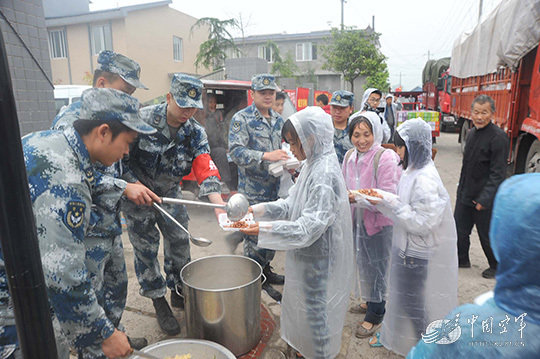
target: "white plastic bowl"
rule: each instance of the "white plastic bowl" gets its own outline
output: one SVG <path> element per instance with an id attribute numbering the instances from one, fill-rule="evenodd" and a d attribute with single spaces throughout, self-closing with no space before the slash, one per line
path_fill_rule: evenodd
<path id="1" fill-rule="evenodd" d="M 236 359 L 233 353 L 221 345 L 210 341 L 193 339 L 170 339 L 151 344 L 140 351 L 151 354 L 160 358 L 173 357 L 173 358 L 177 355 L 191 354 L 192 359 Z M 144 359 L 138 356 L 133 356 L 132 359 Z"/>

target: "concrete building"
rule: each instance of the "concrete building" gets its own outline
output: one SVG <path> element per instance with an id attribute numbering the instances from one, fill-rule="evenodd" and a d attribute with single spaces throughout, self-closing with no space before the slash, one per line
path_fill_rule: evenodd
<path id="1" fill-rule="evenodd" d="M 0 49 L 0 51 L 5 51 L 7 55 L 21 135 L 31 132 L 48 128 L 55 114 L 52 78 L 44 16 L 44 12 L 41 0 L 0 0 L 0 29 L 6 49 Z"/>
<path id="2" fill-rule="evenodd" d="M 45 21 L 48 33 L 53 84 L 90 84 L 97 62 L 99 52 L 106 49 L 121 53 L 137 61 L 141 66 L 141 80 L 150 90 L 137 90 L 133 95 L 143 102 L 164 94 L 169 90 L 172 73 L 181 72 L 194 74 L 207 73 L 206 69 L 196 69 L 194 63 L 200 44 L 207 39 L 208 33 L 206 28 L 198 28 L 191 34 L 191 28 L 197 19 L 174 9 L 168 6 L 173 2 L 168 0 L 98 11 L 88 11 L 88 4 L 82 13 L 65 12 L 57 7 L 63 2 L 68 8 L 73 0 L 43 0 L 48 3 Z"/>
<path id="3" fill-rule="evenodd" d="M 341 74 L 323 69 L 325 59 L 322 54 L 322 48 L 331 38 L 331 31 L 325 30 L 306 33 L 292 34 L 279 34 L 257 35 L 233 39 L 241 52 L 236 53 L 229 49 L 228 54 L 230 59 L 241 58 L 244 62 L 254 58 L 265 59 L 268 64 L 268 72 L 270 72 L 274 58 L 273 49 L 267 45 L 270 40 L 277 45 L 281 57 L 285 59 L 287 56 L 291 56 L 299 70 L 294 78 L 278 78 L 277 81 L 281 87 L 286 88 L 306 87 L 317 90 L 332 92 L 339 89 L 345 89 L 350 90 L 350 85 L 342 79 Z M 355 96 L 358 107 L 359 106 L 366 78 L 360 77 L 355 82 Z M 238 77 L 236 61 L 226 62 L 227 75 L 230 79 L 229 72 Z M 246 73 L 244 77 L 237 79 L 246 80 L 250 74 Z M 371 32 L 371 26 L 362 31 Z M 230 66 L 234 66 L 233 72 L 228 70 Z M 243 68 L 248 68 L 247 64 L 242 64 Z"/>

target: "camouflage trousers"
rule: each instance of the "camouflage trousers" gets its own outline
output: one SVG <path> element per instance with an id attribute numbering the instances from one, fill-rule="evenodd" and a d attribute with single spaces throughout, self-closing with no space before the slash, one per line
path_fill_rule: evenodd
<path id="1" fill-rule="evenodd" d="M 190 260 L 190 251 L 188 235 L 155 209 L 147 206 L 137 206 L 126 200 L 123 204 L 123 212 L 127 222 L 129 238 L 134 248 L 134 261 L 136 274 L 141 287 L 140 291 L 141 295 L 152 299 L 162 297 L 166 294 L 167 287 L 173 290 L 177 284 L 181 289 L 180 271 Z M 189 218 L 185 206 L 161 204 L 161 206 L 187 229 Z M 160 235 L 156 223 L 163 236 L 164 268 L 166 280 L 162 276 L 158 259 L 158 253 L 160 241 Z"/>
<path id="2" fill-rule="evenodd" d="M 86 248 L 87 246 L 86 264 L 98 302 L 104 310 L 107 317 L 114 325 L 118 329 L 124 329 L 120 326 L 120 322 L 126 303 L 128 281 L 121 235 L 113 239 L 109 238 L 85 238 Z M 82 357 L 86 359 L 98 359 L 106 358 L 102 351 L 100 342 L 81 350 Z"/>
<path id="3" fill-rule="evenodd" d="M 258 247 L 258 236 L 247 235 L 243 234 L 243 245 L 244 255 L 256 261 L 260 264 L 263 269 L 272 261 L 275 255 L 275 251 L 273 250 Z M 248 196 L 250 206 L 263 202 L 252 199 Z"/>

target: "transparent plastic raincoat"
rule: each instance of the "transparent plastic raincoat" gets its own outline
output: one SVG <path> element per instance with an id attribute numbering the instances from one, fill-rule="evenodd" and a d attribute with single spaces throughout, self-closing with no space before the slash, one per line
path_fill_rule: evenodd
<path id="1" fill-rule="evenodd" d="M 309 107 L 289 117 L 297 133 L 307 158 L 295 185 L 289 190 L 289 198 L 253 206 L 256 220 L 266 219 L 275 221 L 261 223 L 257 246 L 277 250 L 287 250 L 285 270 L 286 278 L 282 302 L 281 337 L 308 359 L 333 358 L 339 353 L 345 315 L 348 305 L 352 281 L 353 261 L 351 217 L 346 187 L 333 146 L 333 128 L 330 116 L 318 107 Z"/>
<path id="2" fill-rule="evenodd" d="M 381 122 L 383 134 L 382 143 L 387 143 L 391 136 L 391 132 L 390 128 L 384 118 L 382 114 L 378 112 L 377 108 L 372 108 L 367 101 L 370 95 L 374 92 L 379 90 L 375 88 L 369 88 L 364 91 L 360 111 L 368 111 L 376 113 L 378 115 Z M 383 99 L 381 96 L 381 102 Z"/>
<path id="3" fill-rule="evenodd" d="M 407 121 L 396 130 L 403 139 L 408 152 L 408 167 L 402 174 L 398 187 L 398 196 L 387 194 L 377 207 L 381 212 L 387 214 L 394 222 L 394 230 L 391 259 L 388 302 L 387 310 L 381 331 L 380 341 L 386 348 L 405 356 L 421 337 L 428 324 L 435 320 L 444 318 L 457 304 L 457 235 L 449 196 L 431 159 L 432 138 L 430 126 L 418 117 Z"/>
<path id="4" fill-rule="evenodd" d="M 540 357 L 540 277 L 536 268 L 540 262 L 540 177 L 539 173 L 514 176 L 502 183 L 495 197 L 490 232 L 491 244 L 498 264 L 494 297 L 481 304 L 466 304 L 455 309 L 446 319 L 454 320 L 459 313 L 458 322 L 460 337 L 451 345 L 440 345 L 419 341 L 407 358 L 415 359 L 424 358 L 442 359 L 451 358 L 516 358 L 523 359 Z"/>
<path id="5" fill-rule="evenodd" d="M 361 295 L 362 301 L 379 303 L 386 299 L 388 265 L 390 260 L 390 252 L 392 240 L 392 221 L 381 213 L 366 200 L 351 204 L 353 223 L 354 247 L 356 262 L 356 268 L 355 293 L 357 297 Z M 376 188 L 392 193 L 396 193 L 401 171 L 399 164 L 399 156 L 391 149 L 384 150 L 381 146 L 382 136 L 382 126 L 376 113 L 372 112 L 356 112 L 349 121 L 361 116 L 367 118 L 372 125 L 374 141 L 372 147 L 367 151 L 362 153 L 354 149 L 344 162 L 342 170 L 348 190 Z M 374 166 L 377 156 L 379 157 L 376 176 Z"/>

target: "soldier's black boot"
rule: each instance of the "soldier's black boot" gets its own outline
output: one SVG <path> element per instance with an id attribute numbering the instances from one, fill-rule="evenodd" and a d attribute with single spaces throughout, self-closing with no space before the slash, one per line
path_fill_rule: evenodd
<path id="1" fill-rule="evenodd" d="M 270 284 L 283 285 L 285 280 L 285 277 L 276 273 L 272 271 L 272 267 L 268 264 L 263 268 L 263 273 L 266 278 L 266 282 Z"/>
<path id="2" fill-rule="evenodd" d="M 171 306 L 177 308 L 184 309 L 184 296 L 182 295 L 177 294 L 182 292 L 179 291 L 171 290 Z"/>
<path id="3" fill-rule="evenodd" d="M 265 282 L 262 286 L 262 290 L 266 291 L 269 296 L 277 302 L 281 302 L 282 298 L 282 294 L 277 290 L 271 286 L 268 282 Z"/>
<path id="4" fill-rule="evenodd" d="M 157 318 L 158 323 L 160 327 L 166 334 L 171 335 L 176 335 L 180 333 L 181 329 L 178 322 L 174 316 L 170 307 L 165 298 L 166 297 L 159 297 L 161 298 L 152 299 L 154 307 L 156 312 Z"/>
<path id="5" fill-rule="evenodd" d="M 130 337 L 128 336 L 127 338 L 130 345 L 133 349 L 138 350 L 139 350 L 147 346 L 148 344 L 148 342 L 146 338 L 142 337 Z"/>

